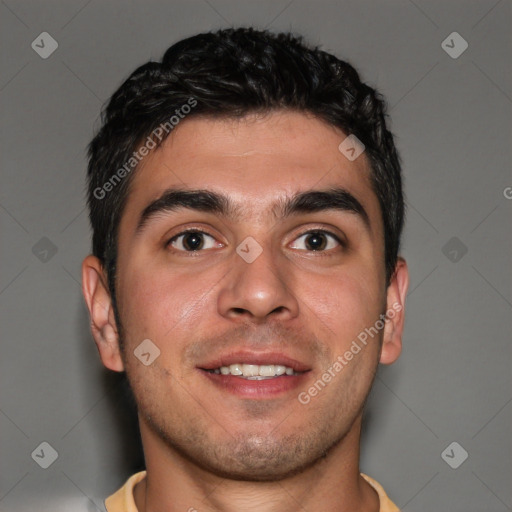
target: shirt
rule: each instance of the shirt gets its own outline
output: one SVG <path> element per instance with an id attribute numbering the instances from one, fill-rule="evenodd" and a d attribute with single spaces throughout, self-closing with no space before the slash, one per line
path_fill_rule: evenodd
<path id="1" fill-rule="evenodd" d="M 119 490 L 105 500 L 105 505 L 108 512 L 137 512 L 133 494 L 134 486 L 146 476 L 146 471 L 141 471 L 131 476 Z M 375 490 L 378 494 L 380 501 L 380 512 L 400 512 L 398 508 L 389 498 L 380 484 L 365 474 L 361 473 L 361 475 Z"/>

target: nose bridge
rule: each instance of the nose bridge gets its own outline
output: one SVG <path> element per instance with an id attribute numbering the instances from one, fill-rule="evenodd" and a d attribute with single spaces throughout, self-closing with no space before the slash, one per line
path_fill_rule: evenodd
<path id="1" fill-rule="evenodd" d="M 282 256 L 274 252 L 270 244 L 260 245 L 255 239 L 248 237 L 238 246 L 236 251 L 233 255 L 233 271 L 228 274 L 226 283 L 219 296 L 219 312 L 226 316 L 243 314 L 261 318 L 273 313 L 289 317 L 296 316 L 298 309 L 297 301 L 291 290 L 291 281 L 286 274 L 286 261 Z"/>

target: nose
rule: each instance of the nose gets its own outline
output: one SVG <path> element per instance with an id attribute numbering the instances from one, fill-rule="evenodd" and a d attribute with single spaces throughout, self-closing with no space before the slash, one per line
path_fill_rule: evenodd
<path id="1" fill-rule="evenodd" d="M 256 321 L 268 320 L 270 316 L 280 320 L 288 320 L 297 316 L 299 309 L 299 303 L 292 290 L 292 264 L 282 256 L 274 255 L 270 248 L 265 248 L 257 258 L 250 263 L 246 261 L 236 252 L 233 256 L 234 260 L 232 271 L 228 273 L 218 295 L 218 310 L 222 316 L 232 319 L 238 318 Z"/>

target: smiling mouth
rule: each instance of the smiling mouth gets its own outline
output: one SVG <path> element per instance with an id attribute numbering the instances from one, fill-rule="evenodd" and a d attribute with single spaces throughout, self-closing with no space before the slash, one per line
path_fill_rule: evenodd
<path id="1" fill-rule="evenodd" d="M 236 363 L 228 366 L 223 366 L 212 369 L 204 369 L 206 372 L 219 375 L 231 375 L 239 377 L 243 379 L 252 380 L 262 380 L 273 379 L 279 377 L 294 376 L 302 374 L 306 372 L 297 372 L 292 368 L 284 365 L 264 364 L 260 365 L 240 363 Z"/>

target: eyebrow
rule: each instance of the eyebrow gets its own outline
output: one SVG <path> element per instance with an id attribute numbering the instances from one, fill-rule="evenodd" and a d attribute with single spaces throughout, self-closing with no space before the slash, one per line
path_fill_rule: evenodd
<path id="1" fill-rule="evenodd" d="M 136 235 L 141 234 L 150 222 L 153 219 L 160 215 L 184 209 L 216 214 L 237 221 L 243 216 L 244 210 L 243 205 L 237 205 L 226 195 L 222 193 L 203 189 L 186 189 L 172 188 L 167 190 L 157 199 L 146 206 L 140 216 L 136 230 Z M 362 220 L 367 230 L 371 232 L 371 227 L 368 214 L 360 202 L 349 192 L 343 188 L 336 187 L 323 190 L 314 190 L 297 193 L 290 197 L 278 199 L 272 206 L 271 211 L 276 220 L 283 220 L 291 216 L 303 213 L 312 213 L 331 210 L 352 213 Z"/>

